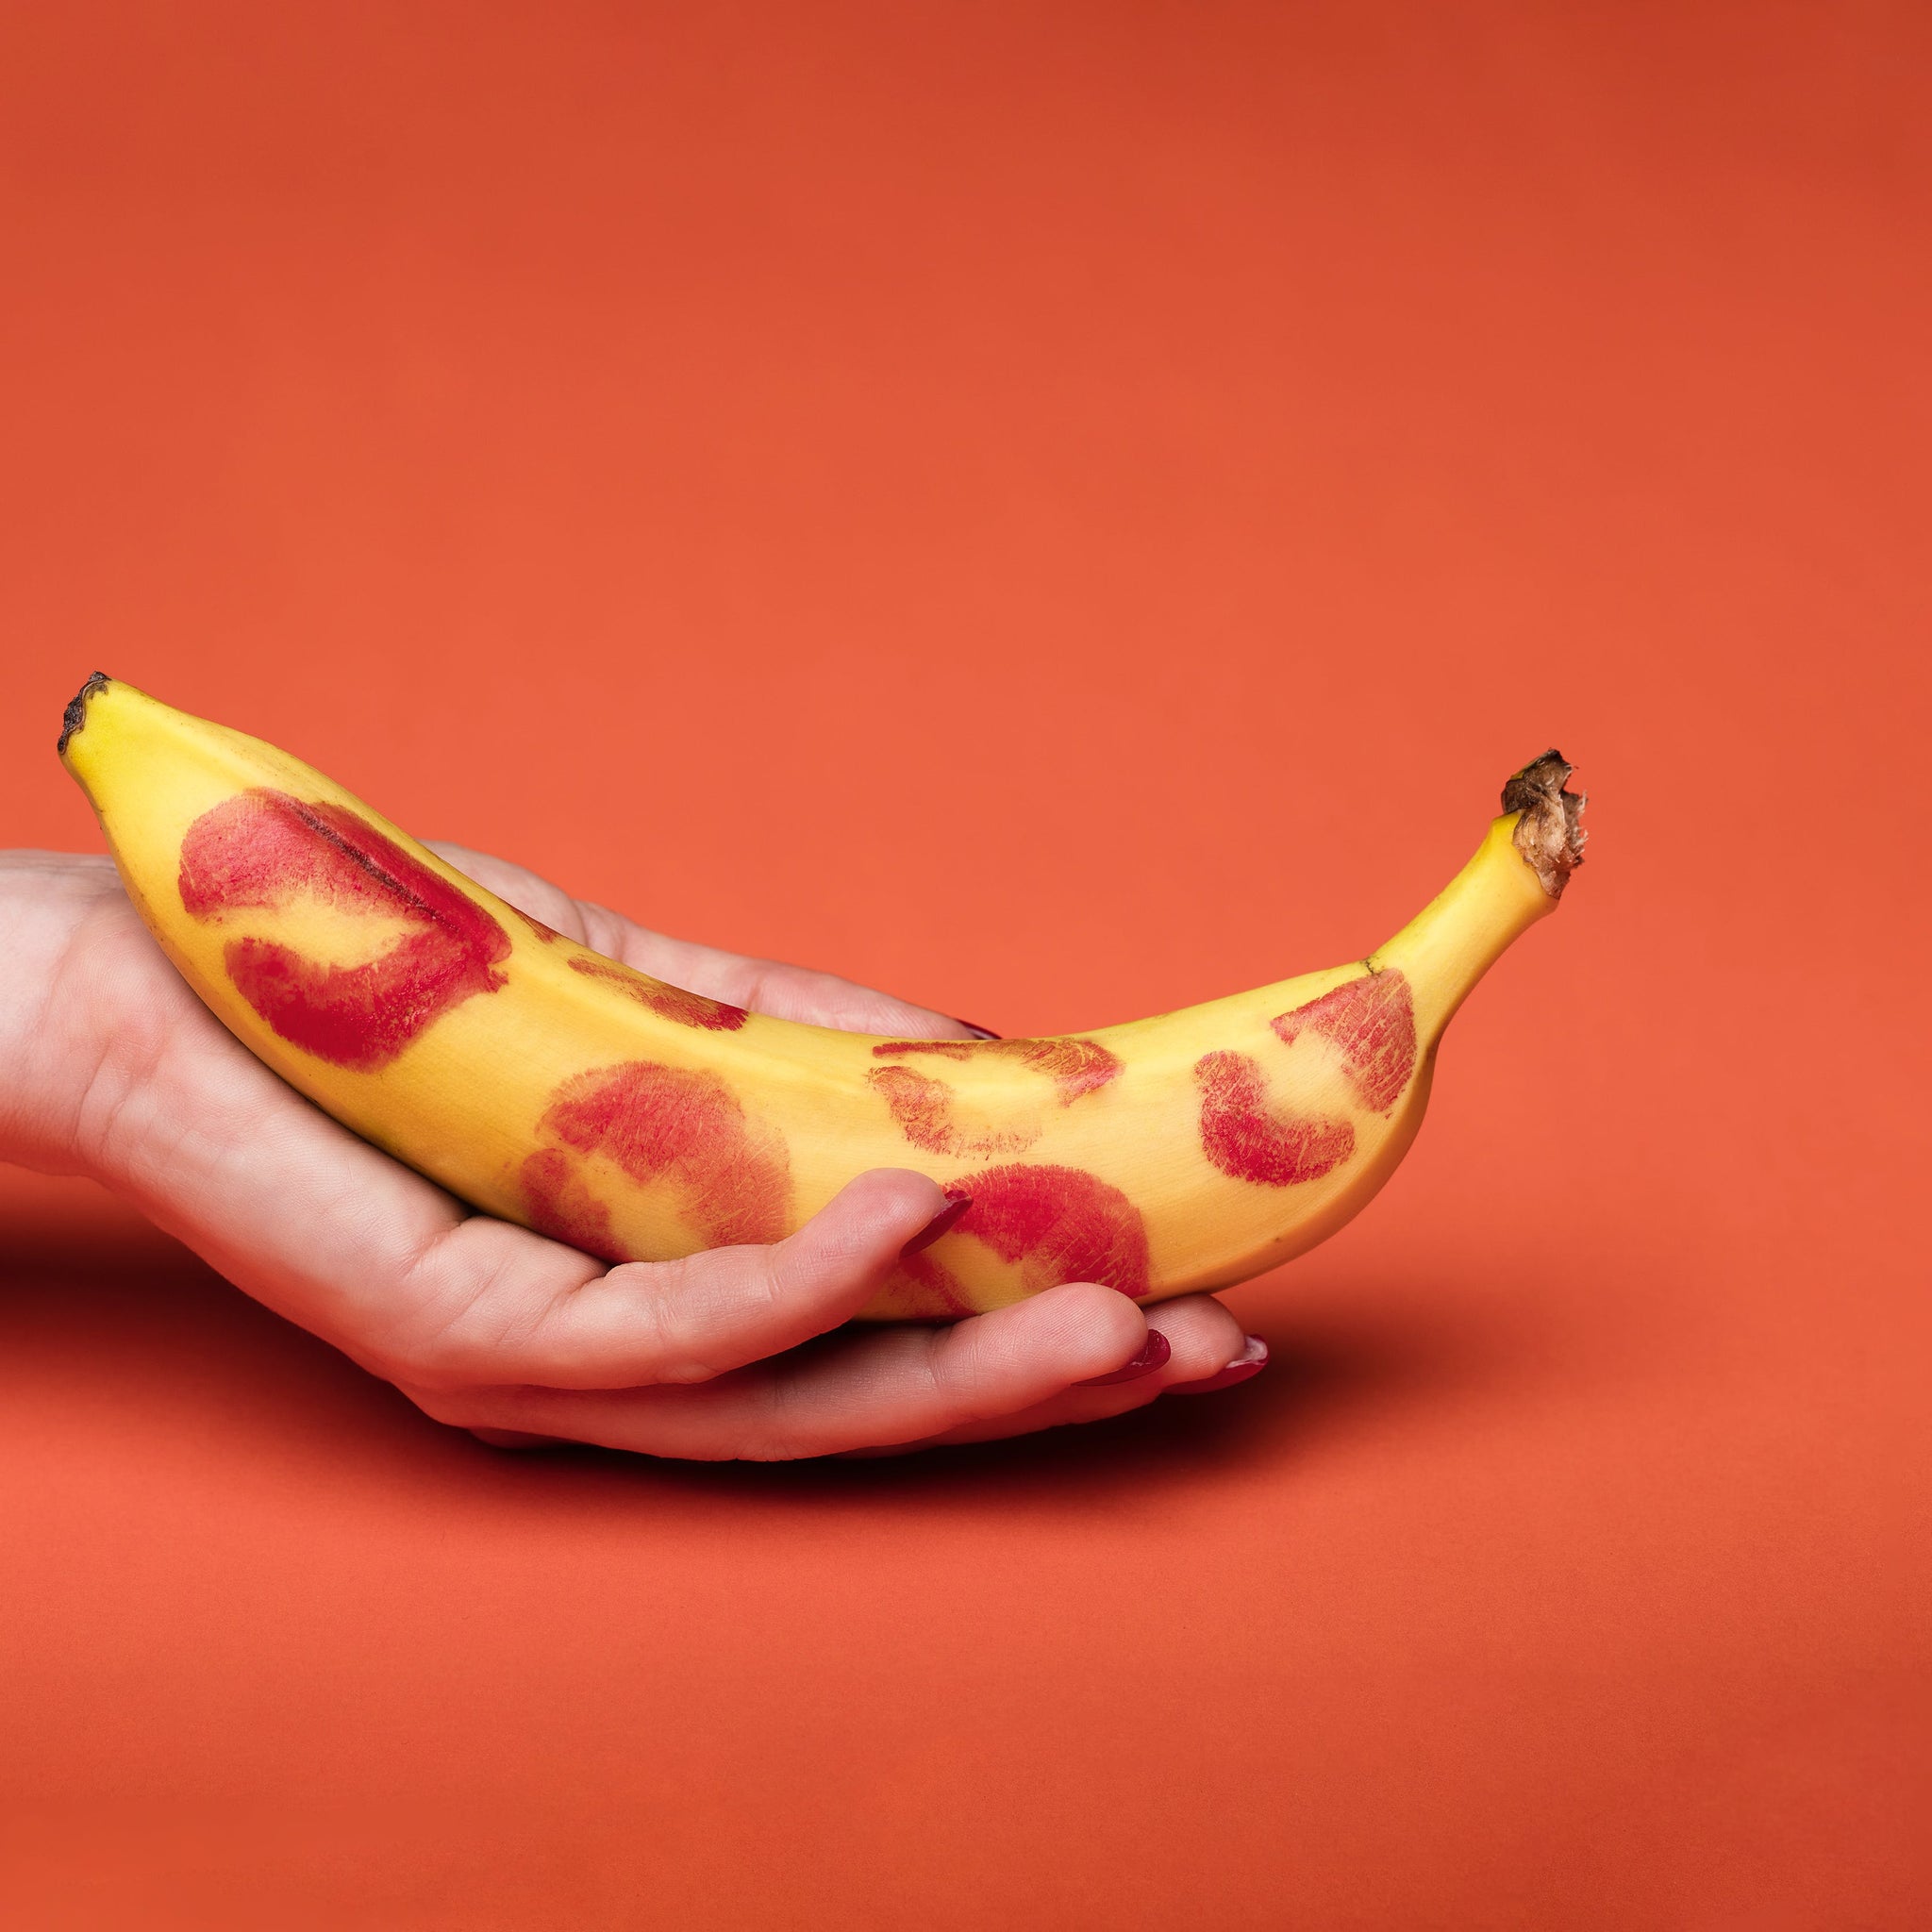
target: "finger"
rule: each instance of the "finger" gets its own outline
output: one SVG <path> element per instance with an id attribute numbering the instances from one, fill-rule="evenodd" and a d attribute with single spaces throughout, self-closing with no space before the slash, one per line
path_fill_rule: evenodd
<path id="1" fill-rule="evenodd" d="M 74 994 L 109 1047 L 100 1052 L 75 1134 L 85 1161 L 244 1290 L 399 1385 L 439 1390 L 473 1376 L 492 1384 L 543 1375 L 499 1367 L 478 1337 L 525 1332 L 551 1307 L 570 1302 L 608 1271 L 572 1248 L 463 1208 L 454 1198 L 349 1132 L 295 1093 L 227 1034 L 167 964 L 124 898 L 109 906 L 125 933 L 89 948 Z M 936 1201 L 932 1182 L 907 1174 L 901 1183 Z M 819 1301 L 821 1326 L 852 1311 Z M 626 1384 L 638 1378 L 628 1368 L 597 1382 Z"/>
<path id="2" fill-rule="evenodd" d="M 510 906 L 580 943 L 589 943 L 583 907 L 564 890 L 541 875 L 520 865 L 446 841 L 428 841 L 429 848 L 461 874 Z"/>
<path id="3" fill-rule="evenodd" d="M 1001 1417 L 972 1423 L 915 1441 L 874 1446 L 847 1453 L 862 1457 L 894 1456 L 926 1448 L 1002 1439 L 1071 1424 L 1101 1421 L 1147 1406 L 1167 1393 L 1200 1392 L 1220 1385 L 1252 1338 L 1244 1337 L 1240 1323 L 1212 1296 L 1195 1295 L 1162 1303 L 1148 1310 L 1149 1330 L 1166 1336 L 1169 1357 L 1153 1371 L 1125 1382 L 1065 1389 L 1032 1407 Z"/>
<path id="4" fill-rule="evenodd" d="M 589 1262 L 561 1280 L 532 1253 L 525 1265 L 499 1267 L 412 1363 L 415 1378 L 450 1386 L 528 1384 L 567 1391 L 629 1390 L 650 1385 L 698 1383 L 798 1345 L 850 1320 L 883 1286 L 907 1244 L 942 1214 L 957 1219 L 961 1209 L 931 1179 L 907 1170 L 875 1170 L 858 1176 L 797 1232 L 775 1244 L 720 1248 L 671 1262 L 621 1264 L 605 1271 Z M 550 1245 L 498 1224 L 500 1243 L 509 1249 Z"/>
<path id="5" fill-rule="evenodd" d="M 985 1029 L 827 973 L 769 960 L 741 961 L 748 969 L 738 1004 L 763 1014 L 846 1031 L 903 1039 L 989 1038 Z"/>
<path id="6" fill-rule="evenodd" d="M 624 921 L 624 930 L 611 935 L 618 949 L 611 955 L 653 976 L 768 1016 L 843 1030 L 898 1038 L 972 1038 L 985 1030 L 830 974 L 766 959 L 745 958 L 653 933 Z"/>
<path id="7" fill-rule="evenodd" d="M 1109 1289 L 1085 1282 L 1062 1287 L 941 1329 L 897 1324 L 850 1331 L 774 1361 L 765 1361 L 703 1385 L 613 1391 L 513 1389 L 491 1391 L 483 1411 L 464 1414 L 464 1424 L 546 1434 L 655 1455 L 708 1459 L 784 1459 L 924 1438 L 1032 1407 L 1083 1378 L 1115 1369 L 1145 1342 L 1145 1321 L 1134 1303 Z"/>
<path id="8" fill-rule="evenodd" d="M 654 932 L 599 905 L 581 907 L 588 945 L 668 983 L 766 1015 L 844 1030 L 910 1038 L 976 1037 L 982 1029 L 833 974 L 762 958 L 746 957 Z"/>
<path id="9" fill-rule="evenodd" d="M 1217 1373 L 1206 1378 L 1173 1385 L 1170 1392 L 1179 1395 L 1197 1395 L 1208 1393 L 1250 1380 L 1266 1367 L 1270 1358 L 1269 1347 L 1264 1339 L 1256 1335 L 1246 1335 L 1241 1352 Z"/>
<path id="10" fill-rule="evenodd" d="M 82 1109 L 87 1160 L 234 1282 L 387 1378 L 423 1388 L 583 1375 L 607 1388 L 644 1379 L 639 1354 L 599 1372 L 596 1344 L 636 1341 L 638 1291 L 588 1292 L 608 1271 L 575 1250 L 486 1216 L 468 1214 L 451 1196 L 358 1138 L 297 1095 L 226 1033 L 167 965 L 144 930 L 89 953 L 88 1008 L 112 1037 Z M 833 1289 L 829 1274 L 865 1192 L 784 1255 L 776 1283 L 803 1282 L 803 1323 L 771 1324 L 778 1347 L 846 1318 L 870 1293 L 896 1251 L 944 1202 L 932 1181 L 907 1173 L 888 1181 L 873 1240 L 886 1258 Z M 541 1341 L 518 1364 L 513 1344 L 535 1333 Z M 136 927 L 135 914 L 119 899 L 120 923 Z M 698 1302 L 711 1277 L 697 1269 Z"/>
<path id="11" fill-rule="evenodd" d="M 431 841 L 431 848 L 462 874 L 514 907 L 592 949 L 675 986 L 767 1015 L 851 1031 L 919 1039 L 985 1036 L 986 1030 L 830 974 L 735 954 L 652 931 L 604 906 L 574 899 L 560 888 L 524 867 L 446 841 Z"/>

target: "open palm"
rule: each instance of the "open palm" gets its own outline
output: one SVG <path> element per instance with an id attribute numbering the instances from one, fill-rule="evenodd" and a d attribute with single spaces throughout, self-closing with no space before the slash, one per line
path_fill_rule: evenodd
<path id="1" fill-rule="evenodd" d="M 936 1182 L 907 1170 L 859 1175 L 800 1231 L 774 1245 L 720 1248 L 675 1262 L 608 1265 L 523 1228 L 480 1214 L 340 1126 L 287 1086 L 229 1036 L 165 960 L 104 858 L 0 854 L 0 1156 L 103 1179 L 246 1291 L 393 1383 L 428 1414 L 506 1446 L 565 1439 L 675 1457 L 773 1458 L 883 1450 L 1000 1436 L 1116 1414 L 1174 1389 L 1216 1389 L 1255 1372 L 1266 1354 L 1210 1296 L 1179 1297 L 1146 1312 L 1110 1288 L 1077 1282 L 950 1326 L 842 1326 L 875 1292 L 899 1255 L 948 1205 Z M 900 1037 L 962 1036 L 961 1024 L 828 974 L 724 953 L 656 934 L 506 862 L 445 844 L 441 855 L 495 894 L 587 945 L 671 983 L 774 1016 Z"/>

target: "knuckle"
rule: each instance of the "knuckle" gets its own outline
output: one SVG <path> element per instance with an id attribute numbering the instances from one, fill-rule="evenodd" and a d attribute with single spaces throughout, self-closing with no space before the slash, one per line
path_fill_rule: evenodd
<path id="1" fill-rule="evenodd" d="M 441 1391 L 458 1391 L 475 1380 L 475 1352 L 465 1331 L 470 1324 L 459 1314 L 400 1337 L 388 1353 L 393 1372 L 414 1386 Z"/>
<path id="2" fill-rule="evenodd" d="M 743 960 L 732 1002 L 753 1012 L 767 1012 L 774 1004 L 775 963 L 760 958 Z"/>
<path id="3" fill-rule="evenodd" d="M 581 900 L 570 902 L 576 911 L 585 944 L 608 958 L 622 958 L 631 922 L 599 902 Z"/>
<path id="4" fill-rule="evenodd" d="M 477 1351 L 464 1333 L 460 1320 L 405 1336 L 383 1352 L 384 1371 L 392 1381 L 441 1395 L 455 1396 L 480 1378 Z"/>
<path id="5" fill-rule="evenodd" d="M 949 1407 L 957 1423 L 982 1422 L 1002 1413 L 1009 1405 L 998 1399 L 996 1365 L 990 1356 L 986 1331 L 967 1324 L 945 1332 L 953 1346 L 945 1366 L 950 1389 Z"/>
<path id="6" fill-rule="evenodd" d="M 801 1413 L 809 1409 L 810 1398 L 803 1382 L 791 1366 L 780 1364 L 763 1388 L 758 1400 L 741 1424 L 731 1454 L 738 1459 L 767 1462 L 798 1459 L 820 1452 Z"/>
<path id="7" fill-rule="evenodd" d="M 745 1299 L 756 1317 L 768 1318 L 781 1313 L 791 1296 L 798 1269 L 798 1251 L 791 1246 L 794 1236 L 780 1243 L 750 1249 L 749 1273 Z"/>
<path id="8" fill-rule="evenodd" d="M 417 1256 L 403 1279 L 401 1300 L 413 1310 L 381 1350 L 395 1378 L 425 1388 L 454 1388 L 477 1378 L 479 1333 L 503 1285 L 505 1257 L 486 1253 L 475 1267 L 467 1247 L 459 1252 L 456 1243 L 474 1224 L 463 1223 L 447 1230 Z"/>
<path id="9" fill-rule="evenodd" d="M 627 1291 L 625 1352 L 629 1372 L 640 1384 L 688 1384 L 709 1380 L 720 1371 L 698 1358 L 687 1311 L 704 1291 L 704 1277 L 710 1257 L 703 1254 L 663 1263 L 628 1265 L 605 1279 Z"/>

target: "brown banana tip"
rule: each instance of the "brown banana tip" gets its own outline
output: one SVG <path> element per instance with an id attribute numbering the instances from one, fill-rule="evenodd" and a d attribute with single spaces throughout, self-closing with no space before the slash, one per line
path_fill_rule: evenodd
<path id="1" fill-rule="evenodd" d="M 1588 834 L 1578 824 L 1588 794 L 1573 794 L 1564 788 L 1574 768 L 1554 748 L 1511 776 L 1502 791 L 1503 812 L 1521 814 L 1512 840 L 1551 898 L 1559 898 L 1571 874 L 1582 863 Z"/>
<path id="2" fill-rule="evenodd" d="M 57 746 L 57 754 L 64 756 L 71 739 L 84 724 L 88 704 L 94 693 L 108 686 L 111 681 L 106 674 L 96 672 L 92 674 L 74 699 L 65 707 L 62 728 Z"/>

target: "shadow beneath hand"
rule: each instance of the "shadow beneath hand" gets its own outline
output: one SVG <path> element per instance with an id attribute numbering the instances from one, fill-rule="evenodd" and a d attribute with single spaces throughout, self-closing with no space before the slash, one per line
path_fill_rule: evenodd
<path id="1" fill-rule="evenodd" d="M 811 1491 L 968 1491 L 991 1484 L 1009 1493 L 1019 1482 L 1045 1482 L 1057 1490 L 1114 1491 L 1232 1471 L 1295 1456 L 1373 1416 L 1441 1397 L 1501 1373 L 1502 1355 L 1471 1329 L 1399 1322 L 1367 1305 L 1350 1316 L 1283 1316 L 1263 1322 L 1271 1363 L 1252 1380 L 1208 1395 L 1171 1395 L 1109 1421 L 899 1457 L 755 1466 L 726 1463 L 724 1473 Z"/>
<path id="2" fill-rule="evenodd" d="M 72 1228 L 10 1228 L 0 1253 L 0 1325 L 15 1374 L 34 1375 L 54 1402 L 70 1377 L 125 1391 L 126 1399 L 331 1441 L 336 1457 L 363 1465 L 409 1459 L 461 1486 L 591 1502 L 651 1493 L 696 1498 L 844 1503 L 914 1497 L 924 1507 L 974 1504 L 997 1491 L 1003 1507 L 1086 1502 L 1281 1463 L 1382 1422 L 1509 1378 L 1521 1369 L 1530 1337 L 1500 1327 L 1484 1296 L 1320 1282 L 1309 1295 L 1272 1283 L 1242 1291 L 1241 1313 L 1271 1343 L 1270 1366 L 1249 1383 L 1203 1396 L 1174 1395 L 1108 1422 L 902 1456 L 786 1463 L 679 1463 L 583 1446 L 519 1452 L 497 1450 L 433 1422 L 332 1348 L 248 1300 L 175 1242 L 140 1223 L 114 1223 L 87 1233 Z"/>
<path id="3" fill-rule="evenodd" d="M 952 1500 L 971 1504 L 996 1491 L 1004 1507 L 1023 1507 L 1027 1495 L 1091 1503 L 1165 1483 L 1208 1478 L 1282 1463 L 1378 1421 L 1508 1379 L 1524 1356 L 1524 1341 L 1439 1315 L 1419 1322 L 1410 1292 L 1395 1311 L 1365 1286 L 1353 1311 L 1339 1312 L 1331 1300 L 1319 1315 L 1286 1311 L 1273 1320 L 1251 1309 L 1271 1345 L 1270 1366 L 1251 1382 L 1201 1396 L 1173 1394 L 1110 1421 L 905 1455 L 781 1463 L 654 1463 L 622 1454 L 580 1446 L 508 1453 L 617 1483 L 639 1479 L 717 1494 L 878 1500 L 903 1494 L 927 1507 Z"/>

